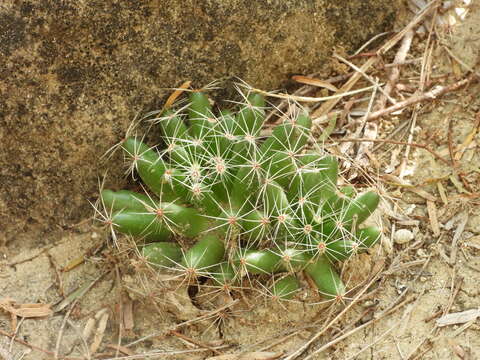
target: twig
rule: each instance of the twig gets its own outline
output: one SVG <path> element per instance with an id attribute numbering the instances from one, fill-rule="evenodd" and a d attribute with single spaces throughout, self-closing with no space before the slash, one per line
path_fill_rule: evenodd
<path id="1" fill-rule="evenodd" d="M 16 337 L 25 318 L 23 316 L 18 323 L 14 333 L 12 337 L 9 346 L 9 350 L 8 350 L 11 354 L 13 346 L 13 345 L 15 338 Z"/>
<path id="2" fill-rule="evenodd" d="M 386 139 L 379 139 L 359 138 L 355 139 L 349 138 L 345 138 L 347 139 L 335 139 L 335 142 L 370 142 L 387 143 L 399 145 L 406 145 L 421 148 L 429 152 L 435 157 L 447 164 L 450 165 L 449 161 L 445 159 L 436 152 L 430 149 L 427 145 L 414 143 L 411 143 Z"/>
<path id="3" fill-rule="evenodd" d="M 150 359 L 154 359 L 156 358 L 163 359 L 182 354 L 199 353 L 207 351 L 211 351 L 210 349 L 205 348 L 201 349 L 181 350 L 173 351 L 153 350 L 153 351 L 140 354 L 119 357 L 109 358 L 103 360 L 132 360 L 137 359 L 141 360 Z M 227 348 L 232 346 L 230 345 L 223 345 L 214 347 L 216 349 L 222 349 Z M 84 360 L 81 358 L 76 358 L 72 360 Z M 64 360 L 69 360 L 68 358 Z M 178 360 L 178 356 L 176 357 Z"/>
<path id="4" fill-rule="evenodd" d="M 387 96 L 391 96 L 390 95 L 398 80 L 400 76 L 400 70 L 398 66 L 395 66 L 390 72 L 389 79 L 385 87 L 383 95 L 381 95 L 376 104 L 376 110 L 382 109 L 386 106 Z M 409 30 L 405 35 L 394 59 L 393 64 L 400 64 L 404 62 L 409 51 L 412 41 L 414 34 L 414 30 Z"/>
<path id="5" fill-rule="evenodd" d="M 111 272 L 110 271 L 106 271 L 106 272 L 100 275 L 96 278 L 91 281 L 84 284 L 80 287 L 71 293 L 64 299 L 55 305 L 54 312 L 58 312 L 61 311 L 67 307 L 71 302 L 84 296 L 97 282 L 107 274 Z"/>
<path id="6" fill-rule="evenodd" d="M 276 114 L 282 112 L 289 103 L 289 99 L 283 99 L 278 105 L 273 108 L 265 118 L 265 122 L 268 126 L 272 117 Z M 343 74 L 332 77 L 322 81 L 330 83 L 331 84 L 347 80 L 351 76 L 355 73 L 353 72 L 349 72 L 344 74 Z M 304 85 L 296 90 L 292 95 L 301 96 L 305 95 L 315 89 L 315 87 L 310 85 Z M 315 76 L 318 74 L 313 74 L 309 76 Z M 273 122 L 276 123 L 277 121 Z"/>
<path id="7" fill-rule="evenodd" d="M 418 357 L 417 356 L 413 358 L 414 355 L 418 354 L 418 351 L 423 344 L 430 339 L 431 336 L 437 329 L 435 326 L 426 337 L 421 341 L 415 347 L 406 357 L 406 360 L 416 359 L 418 358 L 420 359 L 424 357 Z"/>
<path id="8" fill-rule="evenodd" d="M 431 57 L 433 49 L 433 44 L 431 44 L 433 29 L 433 21 L 430 29 L 426 45 L 422 58 L 420 81 L 418 92 L 421 93 L 425 92 L 425 88 L 427 80 L 427 78 L 430 79 L 431 71 L 429 71 L 431 68 Z M 413 142 L 414 135 L 418 116 L 420 104 L 418 103 L 414 108 L 412 113 L 408 135 L 408 143 Z M 400 164 L 399 175 L 400 178 L 403 178 L 405 174 L 409 156 L 411 150 L 411 146 L 406 146 L 403 158 Z M 435 11 L 436 14 L 436 8 Z"/>
<path id="9" fill-rule="evenodd" d="M 395 99 L 391 98 L 385 91 L 385 90 L 378 86 L 378 82 L 373 79 L 368 75 L 363 70 L 347 60 L 337 54 L 333 54 L 333 57 L 343 62 L 359 73 L 369 82 L 374 86 L 374 89 L 378 89 L 392 104 L 396 103 Z"/>
<path id="10" fill-rule="evenodd" d="M 468 221 L 469 216 L 467 212 L 465 212 L 463 217 L 455 232 L 453 237 L 451 246 L 450 263 L 452 266 L 456 263 L 457 245 L 458 242 L 463 232 Z"/>
<path id="11" fill-rule="evenodd" d="M 371 325 L 376 322 L 414 300 L 416 298 L 411 297 L 395 305 L 394 304 L 398 302 L 398 299 L 395 299 L 392 305 L 391 305 L 385 310 L 375 318 L 365 323 L 338 337 L 324 345 L 307 356 L 305 360 L 311 359 L 313 356 L 322 352 L 328 348 L 334 345 L 340 341 L 361 330 Z"/>
<path id="12" fill-rule="evenodd" d="M 85 352 L 85 356 L 86 360 L 91 360 L 91 356 L 86 339 L 83 335 L 79 328 L 70 320 L 68 318 L 67 323 L 68 323 L 70 327 L 72 327 L 77 334 L 77 335 L 80 339 L 80 343 L 81 342 L 84 348 Z"/>
<path id="13" fill-rule="evenodd" d="M 463 284 L 463 278 L 459 278 L 461 279 L 456 281 L 456 275 L 452 276 L 452 280 L 453 284 L 451 294 L 449 301 L 443 311 L 444 316 L 448 314 Z"/>
<path id="14" fill-rule="evenodd" d="M 377 133 L 377 128 L 376 124 L 367 124 L 367 119 L 373 107 L 374 100 L 376 96 L 376 90 L 382 88 L 376 87 L 373 91 L 369 102 L 367 110 L 356 131 L 354 136 L 359 137 L 363 132 L 363 138 L 376 139 Z M 373 144 L 372 143 L 364 142 L 359 147 L 356 156 L 355 161 L 360 164 L 367 164 L 362 161 L 363 155 L 369 151 Z M 378 84 L 378 81 L 375 82 Z"/>
<path id="15" fill-rule="evenodd" d="M 61 343 L 63 336 L 64 329 L 66 325 L 68 319 L 72 311 L 80 298 L 77 298 L 71 305 L 69 309 L 65 315 L 60 328 L 57 338 L 54 354 L 54 358 L 55 360 L 59 359 L 59 352 Z"/>
<path id="16" fill-rule="evenodd" d="M 363 51 L 367 46 L 379 38 L 386 35 L 390 34 L 390 32 L 382 32 L 384 33 L 380 33 L 374 36 L 362 45 L 359 49 L 355 51 L 353 55 L 357 55 Z"/>
<path id="17" fill-rule="evenodd" d="M 10 263 L 6 264 L 11 267 L 12 267 L 32 260 L 41 255 L 45 252 L 49 250 L 53 246 L 48 246 L 31 256 L 25 259 L 20 260 Z"/>
<path id="18" fill-rule="evenodd" d="M 288 94 L 268 92 L 263 90 L 254 88 L 250 89 L 252 91 L 266 96 L 275 98 L 286 99 L 299 102 L 319 102 L 334 99 L 339 99 L 343 97 L 360 93 L 373 89 L 375 85 L 370 86 L 345 92 L 338 93 L 333 95 L 322 97 L 317 97 L 297 96 Z"/>
<path id="19" fill-rule="evenodd" d="M 450 85 L 446 86 L 436 86 L 431 90 L 427 92 L 421 94 L 415 95 L 403 101 L 397 103 L 391 106 L 381 110 L 374 112 L 369 115 L 367 120 L 374 120 L 402 109 L 409 106 L 425 101 L 433 100 L 440 96 L 453 91 L 457 90 L 475 80 L 478 80 L 478 77 L 474 74 L 470 74 L 468 77 Z"/>
<path id="20" fill-rule="evenodd" d="M 472 130 L 467 136 L 463 143 L 459 146 L 455 155 L 455 160 L 461 160 L 463 155 L 465 152 L 469 147 L 476 135 L 480 130 L 480 111 L 478 111 L 475 116 L 475 123 Z"/>
<path id="21" fill-rule="evenodd" d="M 56 263 L 52 255 L 48 252 L 46 253 L 49 260 L 49 262 L 54 271 L 55 275 L 55 279 L 56 283 L 59 293 L 60 296 L 63 297 L 65 296 L 63 285 L 62 277 L 61 276 Z"/>
<path id="22" fill-rule="evenodd" d="M 423 359 L 424 359 L 424 355 L 428 352 L 432 350 L 433 347 L 430 344 L 430 346 L 426 348 L 426 349 L 419 353 L 413 358 L 412 359 L 412 360 Z M 422 343 L 423 345 L 423 342 Z"/>
<path id="23" fill-rule="evenodd" d="M 200 347 L 201 348 L 209 349 L 210 350 L 217 355 L 221 355 L 222 353 L 219 351 L 211 347 L 187 336 L 177 331 L 173 330 L 172 329 L 169 333 L 172 335 L 176 336 L 190 343 Z"/>
<path id="24" fill-rule="evenodd" d="M 454 54 L 448 47 L 444 45 L 443 48 L 454 60 L 467 70 L 474 73 L 478 76 L 480 77 L 480 72 L 475 71 L 475 69 L 470 66 L 463 61 Z"/>
<path id="25" fill-rule="evenodd" d="M 355 358 L 366 350 L 370 348 L 379 342 L 391 332 L 395 329 L 400 325 L 401 321 L 399 321 L 391 327 L 376 339 L 375 340 L 364 347 L 356 353 L 347 359 L 347 360 L 351 360 L 355 359 Z"/>

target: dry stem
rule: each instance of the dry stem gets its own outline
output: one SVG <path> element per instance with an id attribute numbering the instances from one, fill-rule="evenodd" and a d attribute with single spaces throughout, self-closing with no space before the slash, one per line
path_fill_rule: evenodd
<path id="1" fill-rule="evenodd" d="M 436 86 L 431 90 L 427 92 L 420 94 L 415 95 L 403 101 L 397 103 L 387 108 L 374 112 L 369 115 L 367 120 L 374 120 L 402 109 L 409 106 L 425 101 L 433 100 L 442 95 L 456 90 L 478 79 L 477 74 L 470 74 L 468 77 L 452 84 L 447 86 Z"/>

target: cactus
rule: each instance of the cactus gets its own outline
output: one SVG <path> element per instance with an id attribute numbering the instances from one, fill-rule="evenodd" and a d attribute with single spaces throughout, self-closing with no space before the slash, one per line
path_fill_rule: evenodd
<path id="1" fill-rule="evenodd" d="M 119 145 L 147 189 L 145 194 L 124 190 L 117 191 L 103 190 L 100 195 L 102 204 L 112 214 L 107 219 L 113 230 L 145 240 L 139 246 L 145 259 L 156 268 L 177 269 L 191 279 L 207 275 L 211 284 L 225 288 L 243 282 L 245 277 L 277 274 L 270 291 L 277 300 L 290 300 L 301 287 L 297 277 L 302 271 L 311 278 L 321 294 L 327 299 L 342 298 L 345 294 L 345 286 L 335 268 L 335 261 L 345 261 L 355 253 L 364 251 L 375 244 L 381 236 L 380 230 L 374 227 L 359 227 L 376 208 L 379 202 L 379 195 L 371 190 L 355 197 L 354 187 L 337 188 L 339 165 L 336 157 L 306 149 L 312 123 L 307 113 L 299 112 L 275 127 L 271 135 L 263 140 L 260 135 L 265 116 L 265 100 L 261 95 L 250 93 L 237 113 L 214 110 L 206 94 L 194 91 L 190 93 L 186 115 L 180 111 L 165 110 L 155 121 L 159 124 L 163 149 L 149 146 L 137 137 L 128 137 Z M 188 249 L 182 249 L 175 240 L 176 236 L 195 244 Z"/>

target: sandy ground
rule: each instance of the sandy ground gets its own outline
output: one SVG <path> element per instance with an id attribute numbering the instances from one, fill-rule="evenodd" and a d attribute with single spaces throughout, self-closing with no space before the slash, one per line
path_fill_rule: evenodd
<path id="1" fill-rule="evenodd" d="M 5 360 L 64 358 L 143 358 L 143 352 L 157 353 L 154 358 L 201 359 L 224 354 L 221 359 L 269 359 L 284 358 L 314 338 L 309 347 L 299 355 L 298 359 L 480 359 L 480 322 L 473 316 L 439 328 L 444 315 L 476 310 L 480 312 L 480 162 L 478 126 L 480 121 L 479 85 L 471 85 L 419 108 L 413 140 L 417 144 L 428 144 L 446 163 L 423 149 L 413 147 L 406 169 L 413 172 L 404 178 L 408 185 L 398 186 L 390 177 L 381 181 L 381 188 L 388 196 L 377 215 L 382 219 L 386 231 L 382 244 L 344 265 L 343 276 L 351 288 L 371 279 L 377 270 L 382 269 L 359 302 L 311 305 L 318 301 L 304 282 L 304 290 L 294 302 L 280 304 L 248 291 L 229 297 L 202 290 L 192 298 L 183 287 L 172 292 L 162 277 L 153 278 L 129 250 L 117 253 L 105 232 L 86 221 L 69 231 L 52 232 L 51 239 L 36 239 L 9 247 L 0 263 L 0 310 L 0 354 Z M 472 6 L 469 16 L 454 32 L 444 34 L 442 40 L 465 64 L 460 66 L 438 45 L 433 56 L 435 66 L 432 74 L 450 83 L 461 78 L 466 66 L 475 67 L 480 49 L 480 8 Z M 393 163 L 396 169 L 402 160 L 404 149 L 395 157 L 396 146 L 386 144 L 375 149 L 373 156 L 381 165 L 379 175 L 385 175 L 386 164 Z M 9 299 L 15 302 L 18 315 L 32 314 L 24 304 L 52 304 L 53 314 L 40 318 L 12 317 Z M 380 137 L 387 137 L 412 117 L 411 109 L 379 123 Z M 401 244 L 394 241 L 393 233 L 399 229 L 409 229 L 415 236 L 411 241 Z M 411 56 L 421 56 L 427 40 L 415 38 Z M 410 126 L 392 136 L 396 140 L 407 141 Z M 417 84 L 404 76 L 399 83 L 410 86 Z M 245 358 L 227 354 L 246 352 Z M 224 311 L 221 306 L 231 303 L 230 311 Z M 39 243 L 49 243 L 46 247 L 31 246 Z M 451 152 L 456 162 L 451 163 Z"/>

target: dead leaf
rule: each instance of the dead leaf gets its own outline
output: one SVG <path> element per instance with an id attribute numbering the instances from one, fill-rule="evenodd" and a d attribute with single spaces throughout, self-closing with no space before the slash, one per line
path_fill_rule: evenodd
<path id="1" fill-rule="evenodd" d="M 453 340 L 452 339 L 448 339 L 447 341 L 450 346 L 452 349 L 452 350 L 458 357 L 459 358 L 463 360 L 466 359 L 466 353 L 462 347 L 463 346 L 461 346 Z"/>
<path id="2" fill-rule="evenodd" d="M 438 221 L 437 213 L 437 209 L 434 201 L 427 200 L 427 210 L 429 217 L 430 223 L 434 236 L 438 237 L 440 234 L 440 229 Z"/>
<path id="3" fill-rule="evenodd" d="M 125 293 L 122 297 L 122 311 L 123 324 L 125 331 L 129 331 L 133 330 L 134 326 L 133 305 L 133 303 L 129 296 Z"/>
<path id="4" fill-rule="evenodd" d="M 382 176 L 382 177 L 389 182 L 390 182 L 395 185 L 400 186 L 411 192 L 412 192 L 425 199 L 433 202 L 437 200 L 435 196 L 432 195 L 426 191 L 422 189 L 417 186 L 407 183 L 405 180 L 398 178 L 398 177 L 391 174 L 386 174 Z"/>
<path id="5" fill-rule="evenodd" d="M 480 315 L 480 308 L 478 309 L 472 309 L 461 312 L 447 314 L 436 320 L 436 326 L 441 327 L 451 325 L 467 323 L 468 322 L 477 319 Z"/>
<path id="6" fill-rule="evenodd" d="M 108 312 L 102 312 L 102 310 L 97 313 L 98 316 L 101 312 L 101 316 L 99 320 L 97 329 L 95 333 L 93 341 L 90 347 L 90 350 L 91 354 L 95 354 L 98 350 L 100 346 L 103 339 L 107 324 L 109 316 Z"/>
<path id="7" fill-rule="evenodd" d="M 325 88 L 334 92 L 338 92 L 338 88 L 331 84 L 331 83 L 314 78 L 307 77 L 299 75 L 295 75 L 297 76 L 292 76 L 292 80 L 296 81 L 296 82 L 304 84 L 309 85 Z"/>
<path id="8" fill-rule="evenodd" d="M 189 87 L 190 87 L 191 81 L 186 81 L 177 89 L 169 96 L 165 103 L 163 108 L 165 109 L 169 109 L 173 104 L 178 97 Z"/>
<path id="9" fill-rule="evenodd" d="M 26 318 L 31 318 L 44 317 L 49 316 L 53 314 L 50 304 L 41 304 L 37 303 L 31 304 L 17 304 L 11 299 L 8 298 L 0 300 L 0 308 L 16 316 Z"/>
<path id="10" fill-rule="evenodd" d="M 136 354 L 131 350 L 124 346 L 119 345 L 115 344 L 109 344 L 105 346 L 107 347 L 105 348 L 110 348 L 114 350 L 117 350 L 122 353 L 126 355 L 133 356 Z"/>

